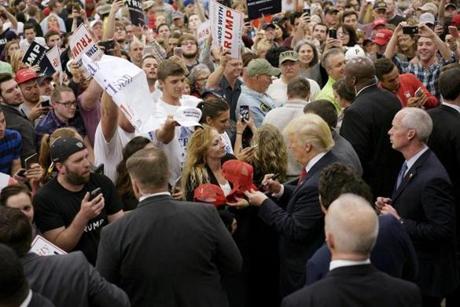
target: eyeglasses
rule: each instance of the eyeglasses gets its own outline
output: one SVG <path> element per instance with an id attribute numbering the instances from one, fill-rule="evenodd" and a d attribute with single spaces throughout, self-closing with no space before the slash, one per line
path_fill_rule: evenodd
<path id="1" fill-rule="evenodd" d="M 62 105 L 66 108 L 77 107 L 77 103 L 76 100 L 72 100 L 74 101 L 64 102 L 55 102 Z"/>

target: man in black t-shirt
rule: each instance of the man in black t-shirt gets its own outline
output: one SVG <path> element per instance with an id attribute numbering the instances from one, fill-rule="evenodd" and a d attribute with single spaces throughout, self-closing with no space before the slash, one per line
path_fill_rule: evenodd
<path id="1" fill-rule="evenodd" d="M 58 138 L 51 146 L 51 158 L 58 172 L 58 176 L 40 189 L 34 198 L 36 224 L 46 239 L 57 245 L 66 251 L 81 250 L 91 263 L 95 263 L 100 234 L 102 227 L 118 219 L 123 217 L 122 204 L 116 194 L 114 185 L 106 176 L 90 173 L 90 163 L 88 159 L 88 151 L 81 140 L 74 138 Z M 90 192 L 100 187 L 101 193 L 91 199 Z"/>

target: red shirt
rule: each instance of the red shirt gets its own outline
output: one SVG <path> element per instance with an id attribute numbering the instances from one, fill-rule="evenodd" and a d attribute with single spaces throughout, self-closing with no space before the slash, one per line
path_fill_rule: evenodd
<path id="1" fill-rule="evenodd" d="M 417 89 L 421 87 L 424 93 L 428 98 L 424 106 L 426 110 L 427 109 L 436 107 L 439 103 L 437 98 L 430 93 L 423 84 L 414 74 L 409 73 L 405 73 L 399 75 L 400 81 L 400 86 L 398 90 L 395 94 L 399 99 L 403 107 L 407 106 L 408 99 L 415 96 Z"/>

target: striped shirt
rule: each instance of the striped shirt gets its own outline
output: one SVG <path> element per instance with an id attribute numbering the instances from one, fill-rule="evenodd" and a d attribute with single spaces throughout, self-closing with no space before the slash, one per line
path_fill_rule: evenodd
<path id="1" fill-rule="evenodd" d="M 10 175 L 12 162 L 17 159 L 20 159 L 20 155 L 22 150 L 22 140 L 21 136 L 16 130 L 6 129 L 3 139 L 0 140 L 0 172 Z"/>

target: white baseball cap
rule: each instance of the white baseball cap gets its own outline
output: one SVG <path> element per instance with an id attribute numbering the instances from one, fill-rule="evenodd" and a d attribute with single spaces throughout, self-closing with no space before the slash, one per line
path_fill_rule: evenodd
<path id="1" fill-rule="evenodd" d="M 182 126 L 186 127 L 201 126 L 199 122 L 201 118 L 202 114 L 201 110 L 199 108 L 182 106 L 177 109 L 177 110 L 174 115 L 174 120 L 176 121 Z"/>

